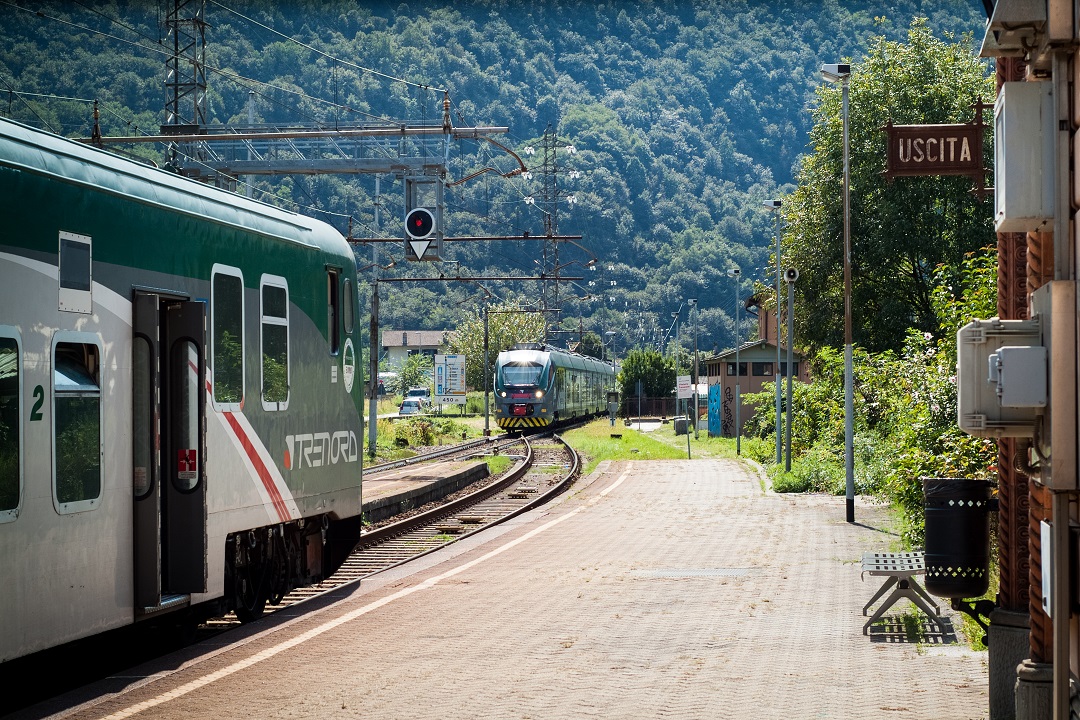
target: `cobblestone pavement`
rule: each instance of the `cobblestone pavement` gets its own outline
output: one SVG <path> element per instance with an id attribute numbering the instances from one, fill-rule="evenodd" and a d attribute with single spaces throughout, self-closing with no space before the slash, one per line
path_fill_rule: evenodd
<path id="1" fill-rule="evenodd" d="M 342 602 L 253 638 L 245 645 L 190 663 L 182 672 L 80 710 L 69 717 L 224 718 L 496 718 L 546 720 L 557 718 L 730 718 L 743 719 L 880 718 L 952 720 L 987 717 L 987 657 L 937 629 L 918 643 L 907 638 L 901 615 L 920 625 L 906 600 L 888 613 L 889 623 L 864 636 L 862 609 L 882 578 L 860 579 L 859 560 L 864 551 L 896 549 L 883 510 L 859 501 L 855 525 L 844 522 L 844 498 L 764 494 L 755 475 L 731 460 L 606 463 L 560 502 L 523 517 L 483 540 L 459 542 L 453 551 L 434 554 L 424 567 L 370 581 Z"/>

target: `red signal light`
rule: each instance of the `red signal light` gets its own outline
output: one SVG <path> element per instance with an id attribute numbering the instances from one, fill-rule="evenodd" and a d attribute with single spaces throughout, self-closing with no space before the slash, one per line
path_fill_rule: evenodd
<path id="1" fill-rule="evenodd" d="M 418 207 L 410 211 L 406 217 L 405 224 L 406 234 L 413 239 L 424 239 L 430 236 L 433 232 L 435 228 L 435 219 L 431 210 L 422 207 Z"/>

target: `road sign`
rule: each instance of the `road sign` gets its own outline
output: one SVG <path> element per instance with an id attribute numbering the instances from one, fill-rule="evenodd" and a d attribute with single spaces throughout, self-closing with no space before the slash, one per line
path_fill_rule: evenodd
<path id="1" fill-rule="evenodd" d="M 690 375 L 679 375 L 677 378 L 677 399 L 688 399 L 692 397 L 693 393 Z"/>
<path id="2" fill-rule="evenodd" d="M 461 354 L 443 355 L 436 354 L 434 362 L 435 392 L 435 402 L 439 404 L 465 404 L 466 400 L 465 369 L 466 356 Z"/>

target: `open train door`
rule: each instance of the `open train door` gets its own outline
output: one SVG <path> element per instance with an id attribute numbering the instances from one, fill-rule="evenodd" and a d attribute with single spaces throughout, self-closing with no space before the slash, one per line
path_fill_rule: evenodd
<path id="1" fill-rule="evenodd" d="M 207 569 L 205 449 L 205 303 L 152 293 L 136 293 L 133 311 L 133 449 L 135 597 L 137 614 L 145 615 L 188 603 L 190 594 L 207 590 Z"/>

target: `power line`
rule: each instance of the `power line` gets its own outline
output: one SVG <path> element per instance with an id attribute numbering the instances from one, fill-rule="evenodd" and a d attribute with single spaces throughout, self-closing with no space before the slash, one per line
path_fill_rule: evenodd
<path id="1" fill-rule="evenodd" d="M 308 44 L 280 32 L 245 15 L 214 0 L 207 1 L 226 11 L 231 13 L 263 29 L 337 63 L 395 82 L 400 82 L 406 85 L 425 90 L 433 90 L 437 92 L 448 93 L 446 89 L 436 87 L 413 82 L 386 74 L 333 56 Z"/>

